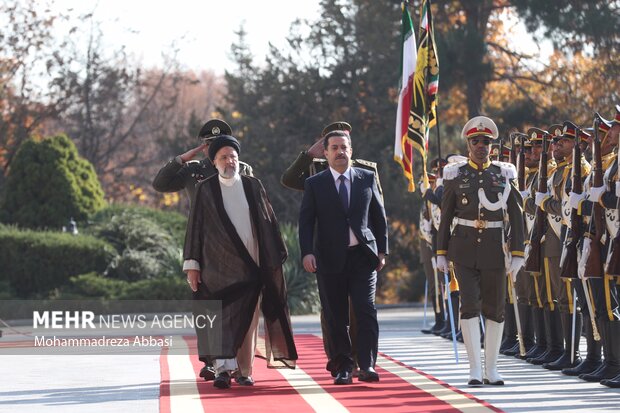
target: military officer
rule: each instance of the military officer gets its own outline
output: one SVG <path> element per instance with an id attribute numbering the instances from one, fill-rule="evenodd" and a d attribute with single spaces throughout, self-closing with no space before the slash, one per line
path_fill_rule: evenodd
<path id="1" fill-rule="evenodd" d="M 553 195 L 537 193 L 535 202 L 543 208 L 550 215 L 560 218 L 561 222 L 560 236 L 561 244 L 568 244 L 572 236 L 570 229 L 571 217 L 571 208 L 569 204 L 569 196 L 573 183 L 571 177 L 575 162 L 580 168 L 582 182 L 591 169 L 583 154 L 583 150 L 591 136 L 569 121 L 565 121 L 560 134 L 555 145 L 555 152 L 566 160 L 566 165 L 563 170 L 561 179 L 554 181 L 554 188 Z M 581 362 L 579 350 L 579 340 L 582 327 L 582 315 L 580 310 L 575 304 L 573 293 L 575 285 L 571 284 L 571 277 L 561 278 L 557 305 L 560 316 L 560 326 L 551 324 L 552 340 L 552 346 L 557 350 L 548 354 L 548 359 L 555 357 L 554 361 L 544 361 L 542 364 L 545 369 L 558 370 L 575 366 Z M 579 135 L 578 141 L 582 151 L 581 159 L 573 160 L 573 151 L 577 135 Z M 554 269 L 559 270 L 562 261 L 561 257 L 557 264 L 550 264 Z M 562 250 L 560 255 L 565 254 L 567 249 L 561 246 Z M 573 329 L 573 312 L 575 312 L 575 326 Z M 578 274 L 571 274 L 572 278 L 576 278 Z M 554 173 L 554 178 L 558 173 L 557 169 Z"/>
<path id="2" fill-rule="evenodd" d="M 605 273 L 602 281 L 603 287 L 595 300 L 596 304 L 596 315 L 602 338 L 605 359 L 601 367 L 590 374 L 583 374 L 578 377 L 588 381 L 598 381 L 610 387 L 620 387 L 620 313 L 617 280 L 615 283 L 613 277 L 619 274 L 609 274 Z M 605 250 L 611 249 L 610 242 L 618 235 L 618 195 L 620 187 L 618 180 L 618 160 L 617 156 L 618 140 L 620 132 L 620 106 L 616 106 L 616 113 L 613 121 L 600 123 L 610 128 L 604 134 L 601 143 L 601 151 L 603 155 L 603 167 L 608 166 L 605 170 L 603 187 L 589 187 L 589 201 L 598 203 L 605 208 L 606 234 L 607 241 Z M 606 253 L 608 262 L 610 260 L 609 253 Z"/>
<path id="3" fill-rule="evenodd" d="M 219 119 L 211 119 L 203 125 L 198 134 L 200 144 L 184 153 L 175 157 L 168 162 L 160 170 L 153 181 L 152 185 L 155 190 L 159 192 L 177 192 L 185 189 L 189 198 L 191 207 L 194 197 L 196 184 L 217 173 L 217 171 L 208 157 L 208 149 L 210 142 L 220 135 L 232 135 L 231 127 L 225 122 Z M 239 161 L 240 174 L 252 176 L 252 167 L 246 163 Z M 193 160 L 201 151 L 205 157 L 203 160 Z"/>
<path id="4" fill-rule="evenodd" d="M 503 380 L 497 370 L 497 360 L 503 329 L 507 271 L 515 276 L 523 265 L 524 234 L 521 196 L 513 181 L 517 176 L 513 165 L 495 161 L 491 162 L 489 158 L 491 142 L 499 137 L 497 127 L 490 118 L 478 116 L 467 121 L 460 136 L 468 141 L 469 160 L 446 166 L 444 170 L 444 189 L 440 227 L 438 232 L 437 261 L 438 270 L 445 273 L 449 270 L 448 260 L 453 262 L 456 276 L 461 290 L 461 327 L 469 361 L 469 385 L 480 385 L 484 382 L 493 385 L 503 385 Z M 481 313 L 486 318 L 484 378 L 482 372 L 479 317 Z M 505 221 L 509 222 L 511 235 L 507 245 Z M 451 232 L 453 220 L 456 225 Z"/>

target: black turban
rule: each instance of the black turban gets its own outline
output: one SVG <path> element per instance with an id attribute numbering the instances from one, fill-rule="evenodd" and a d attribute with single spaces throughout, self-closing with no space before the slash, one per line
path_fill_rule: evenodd
<path id="1" fill-rule="evenodd" d="M 220 149 L 224 147 L 229 146 L 235 149 L 238 155 L 240 154 L 240 144 L 237 139 L 231 136 L 227 135 L 220 135 L 213 140 L 212 140 L 208 148 L 208 154 L 210 161 L 214 162 L 217 153 Z"/>

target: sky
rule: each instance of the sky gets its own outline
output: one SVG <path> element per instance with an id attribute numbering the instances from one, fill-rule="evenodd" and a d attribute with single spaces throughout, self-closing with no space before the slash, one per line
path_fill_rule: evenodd
<path id="1" fill-rule="evenodd" d="M 281 47 L 285 45 L 285 39 L 291 23 L 297 18 L 307 18 L 313 21 L 319 14 L 319 0 L 263 0 L 259 1 L 241 0 L 175 0 L 171 1 L 151 0 L 54 0 L 53 11 L 65 11 L 71 8 L 75 14 L 94 11 L 95 19 L 102 24 L 104 42 L 116 48 L 124 45 L 146 66 L 162 65 L 162 51 L 169 50 L 172 43 L 176 43 L 179 49 L 177 58 L 185 68 L 194 70 L 209 69 L 220 75 L 234 67 L 229 57 L 231 44 L 236 41 L 235 33 L 242 25 L 248 34 L 247 40 L 257 62 L 262 62 L 268 50 L 269 42 Z"/>

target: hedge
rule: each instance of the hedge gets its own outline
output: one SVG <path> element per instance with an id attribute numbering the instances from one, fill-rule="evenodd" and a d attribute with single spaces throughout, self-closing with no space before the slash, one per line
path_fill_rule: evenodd
<path id="1" fill-rule="evenodd" d="M 15 294 L 17 298 L 47 298 L 53 290 L 69 282 L 71 277 L 93 271 L 103 272 L 108 264 L 116 255 L 114 248 L 106 242 L 87 235 L 73 235 L 66 233 L 59 233 L 42 231 L 20 230 L 13 227 L 0 228 L 0 284 L 7 281 L 9 287 Z"/>

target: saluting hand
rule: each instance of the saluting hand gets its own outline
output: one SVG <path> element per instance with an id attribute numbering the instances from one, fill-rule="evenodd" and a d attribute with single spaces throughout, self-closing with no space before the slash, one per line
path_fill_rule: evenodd
<path id="1" fill-rule="evenodd" d="M 312 254 L 307 254 L 309 255 L 304 256 L 302 261 L 303 263 L 304 268 L 307 272 L 314 273 L 316 272 L 316 260 L 314 255 Z"/>
<path id="2" fill-rule="evenodd" d="M 209 144 L 201 144 L 199 146 L 189 150 L 181 155 L 180 156 L 182 162 L 185 163 L 195 158 L 198 153 L 203 151 L 203 149 L 207 148 Z"/>

